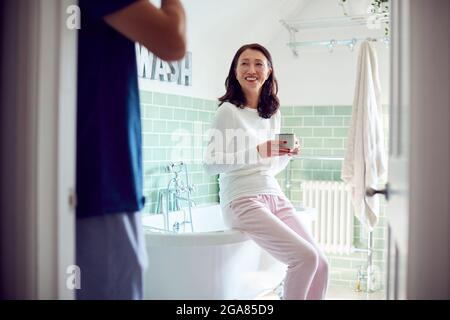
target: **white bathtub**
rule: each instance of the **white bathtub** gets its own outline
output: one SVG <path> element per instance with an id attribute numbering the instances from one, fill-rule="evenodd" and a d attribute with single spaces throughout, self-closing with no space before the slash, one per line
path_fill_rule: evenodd
<path id="1" fill-rule="evenodd" d="M 227 229 L 223 222 L 219 205 L 215 204 L 196 206 L 191 213 L 195 232 L 190 232 L 190 228 L 188 224 L 184 233 L 181 226 L 179 233 L 162 232 L 158 230 L 163 228 L 163 215 L 143 215 L 143 224 L 145 232 L 146 245 L 149 259 L 149 266 L 145 276 L 144 299 L 252 299 L 264 291 L 275 288 L 283 279 L 286 267 L 266 253 L 245 235 L 239 231 Z M 308 227 L 314 217 L 312 212 L 307 210 L 298 215 Z M 176 221 L 182 221 L 183 213 L 179 212 L 170 214 L 170 226 Z"/>

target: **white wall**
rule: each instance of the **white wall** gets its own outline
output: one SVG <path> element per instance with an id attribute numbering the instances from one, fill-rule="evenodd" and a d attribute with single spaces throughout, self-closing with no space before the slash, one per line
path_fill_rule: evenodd
<path id="1" fill-rule="evenodd" d="M 338 48 L 331 54 L 323 47 L 309 48 L 301 52 L 299 58 L 294 58 L 291 51 L 286 45 L 289 39 L 288 31 L 280 24 L 279 19 L 309 19 L 321 17 L 343 16 L 343 11 L 336 0 L 282 0 L 278 1 L 268 0 L 229 0 L 225 2 L 217 0 L 183 0 L 187 16 L 188 40 L 188 50 L 192 52 L 193 70 L 193 85 L 188 87 L 151 80 L 141 79 L 140 84 L 142 89 L 190 96 L 208 99 L 215 99 L 224 93 L 224 83 L 233 55 L 242 44 L 254 42 L 258 42 L 267 47 L 273 56 L 275 71 L 280 85 L 279 94 L 282 105 L 328 105 L 351 104 L 353 100 L 358 44 L 354 53 L 345 48 Z M 381 30 L 371 30 L 364 27 L 359 29 L 349 28 L 314 30 L 300 32 L 296 40 L 326 40 L 383 35 Z M 388 89 L 389 51 L 383 44 L 377 44 L 384 104 L 388 102 Z M 370 1 L 360 0 L 351 2 L 354 6 L 346 8 L 349 14 L 363 13 Z"/>
<path id="2" fill-rule="evenodd" d="M 283 36 L 270 43 L 275 64 L 277 77 L 279 82 L 279 95 L 282 105 L 351 105 L 353 101 L 359 45 L 358 43 L 352 53 L 347 47 L 338 47 L 331 53 L 324 47 L 298 48 L 299 55 L 296 59 L 289 48 L 284 45 L 287 41 Z M 389 50 L 383 43 L 375 43 L 378 54 L 380 79 L 382 88 L 382 97 L 383 103 L 387 104 L 389 100 L 388 94 L 389 86 Z M 307 40 L 314 40 L 349 39 L 360 36 L 366 39 L 368 31 L 350 30 L 336 30 L 332 31 L 313 31 L 301 38 Z"/>

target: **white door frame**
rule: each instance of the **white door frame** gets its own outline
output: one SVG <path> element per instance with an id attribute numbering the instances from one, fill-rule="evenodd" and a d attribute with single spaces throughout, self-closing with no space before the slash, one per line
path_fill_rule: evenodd
<path id="1" fill-rule="evenodd" d="M 410 28 L 411 40 L 410 57 L 411 93 L 410 97 L 411 109 L 410 132 L 410 228 L 407 285 L 407 299 L 450 299 L 450 145 L 449 141 L 450 137 L 450 38 L 448 32 L 450 28 L 450 1 L 444 0 L 425 1 L 421 0 L 410 0 L 410 9 L 411 21 Z"/>
<path id="2" fill-rule="evenodd" d="M 1 97 L 1 150 L 2 154 L 1 171 L 1 255 L 1 297 L 13 299 L 73 299 L 74 291 L 66 287 L 68 276 L 66 272 L 68 267 L 75 264 L 75 221 L 73 205 L 69 201 L 75 182 L 76 77 L 77 42 L 76 31 L 66 27 L 67 7 L 77 2 L 72 0 L 7 0 L 3 2 L 5 25 L 1 39 L 4 52 L 1 71 L 2 80 Z"/>
<path id="3" fill-rule="evenodd" d="M 450 28 L 450 1 L 446 0 L 425 1 L 421 0 L 392 0 L 393 7 L 392 14 L 393 44 L 396 50 L 391 61 L 392 91 L 391 137 L 389 175 L 391 190 L 387 210 L 389 230 L 388 271 L 388 299 L 450 299 L 450 142 L 450 89 L 450 38 L 447 33 Z M 397 167 L 390 164 L 393 159 Z"/>

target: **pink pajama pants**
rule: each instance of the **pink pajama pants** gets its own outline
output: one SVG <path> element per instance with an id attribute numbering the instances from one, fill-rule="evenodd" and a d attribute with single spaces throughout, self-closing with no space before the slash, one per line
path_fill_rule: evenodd
<path id="1" fill-rule="evenodd" d="M 225 223 L 230 227 L 244 232 L 261 247 L 277 259 L 288 266 L 284 284 L 284 299 L 325 299 L 328 282 L 328 264 L 325 256 L 295 214 L 295 210 L 289 200 L 283 196 L 261 194 L 256 196 L 239 198 L 222 207 Z"/>

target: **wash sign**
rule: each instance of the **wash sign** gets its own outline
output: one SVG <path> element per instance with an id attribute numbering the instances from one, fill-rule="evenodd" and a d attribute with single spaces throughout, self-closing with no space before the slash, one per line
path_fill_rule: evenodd
<path id="1" fill-rule="evenodd" d="M 143 46 L 139 44 L 136 44 L 137 63 L 138 71 L 138 76 L 143 78 L 173 83 L 186 86 L 192 86 L 192 56 L 191 52 L 187 52 L 186 56 L 179 61 L 169 62 L 164 61 L 157 57 Z"/>

